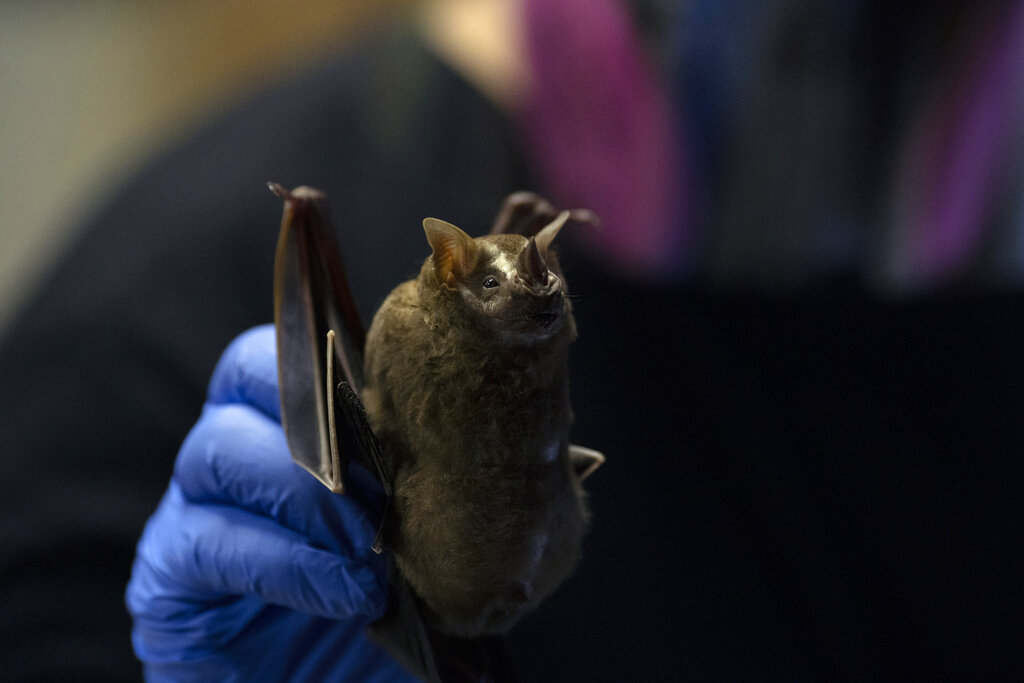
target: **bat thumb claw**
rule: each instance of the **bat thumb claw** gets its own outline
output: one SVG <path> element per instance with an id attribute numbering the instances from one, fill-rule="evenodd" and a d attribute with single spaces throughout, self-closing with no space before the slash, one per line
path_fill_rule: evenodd
<path id="1" fill-rule="evenodd" d="M 267 184 L 268 189 L 276 196 L 286 200 L 291 199 L 291 192 L 286 189 L 285 187 L 278 183 L 272 181 L 268 181 Z"/>

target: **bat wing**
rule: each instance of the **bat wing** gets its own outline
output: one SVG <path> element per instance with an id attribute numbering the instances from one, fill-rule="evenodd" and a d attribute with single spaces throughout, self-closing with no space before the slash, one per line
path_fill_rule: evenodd
<path id="1" fill-rule="evenodd" d="M 346 492 L 345 472 L 350 461 L 355 460 L 374 473 L 390 498 L 391 479 L 383 466 L 379 444 L 370 429 L 358 394 L 363 386 L 362 355 L 366 333 L 348 286 L 328 215 L 325 194 L 311 188 L 300 187 L 290 191 L 272 182 L 269 188 L 286 202 L 275 260 L 274 300 L 282 422 L 293 459 L 336 493 Z"/>
<path id="2" fill-rule="evenodd" d="M 507 195 L 492 225 L 491 234 L 518 234 L 528 238 L 533 236 L 557 217 L 561 212 L 543 197 L 531 192 L 522 191 Z M 594 213 L 586 209 L 572 209 L 568 220 L 599 225 L 600 221 Z"/>

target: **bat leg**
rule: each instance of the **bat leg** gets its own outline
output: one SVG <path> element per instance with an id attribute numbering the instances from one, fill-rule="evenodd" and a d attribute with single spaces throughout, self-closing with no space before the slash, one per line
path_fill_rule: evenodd
<path id="1" fill-rule="evenodd" d="M 404 580 L 393 570 L 388 607 L 384 617 L 370 625 L 370 637 L 398 660 L 409 672 L 430 683 L 515 683 L 518 679 L 505 639 L 500 636 L 486 636 L 468 639 L 446 635 L 428 626 L 423 620 L 419 601 Z"/>
<path id="2" fill-rule="evenodd" d="M 570 444 L 569 449 L 569 456 L 573 469 L 581 482 L 605 462 L 605 457 L 601 452 L 588 448 L 574 444 Z"/>
<path id="3" fill-rule="evenodd" d="M 392 562 L 392 567 L 387 610 L 382 618 L 369 626 L 369 633 L 372 639 L 380 645 L 411 673 L 422 679 L 431 683 L 440 683 L 441 679 L 429 634 L 421 616 L 415 596 Z"/>
<path id="4" fill-rule="evenodd" d="M 515 683 L 518 679 L 505 638 L 498 636 L 483 636 L 472 639 L 460 639 L 432 632 L 432 644 L 438 656 L 438 663 L 441 680 L 446 683 L 455 682 L 476 683 L 480 681 L 488 683 Z"/>

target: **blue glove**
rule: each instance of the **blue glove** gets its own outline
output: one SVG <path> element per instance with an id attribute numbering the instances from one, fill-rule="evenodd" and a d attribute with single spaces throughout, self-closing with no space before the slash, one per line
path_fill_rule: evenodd
<path id="1" fill-rule="evenodd" d="M 133 619 L 132 643 L 149 680 L 311 680 L 380 681 L 413 680 L 399 664 L 366 637 L 366 624 L 381 616 L 386 605 L 386 561 L 370 549 L 376 530 L 361 504 L 350 496 L 337 496 L 292 462 L 280 422 L 274 329 L 270 325 L 248 331 L 231 344 L 215 369 L 202 415 L 181 448 L 168 490 L 141 536 L 125 600 Z"/>

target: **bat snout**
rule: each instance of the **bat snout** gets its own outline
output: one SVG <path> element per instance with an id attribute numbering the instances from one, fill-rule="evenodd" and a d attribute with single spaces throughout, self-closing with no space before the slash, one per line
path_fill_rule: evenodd
<path id="1" fill-rule="evenodd" d="M 561 318 L 563 311 L 563 301 L 564 297 L 561 291 L 559 290 L 545 298 L 545 301 L 539 303 L 537 309 L 529 314 L 529 319 L 543 329 L 548 329 L 552 326 Z"/>

